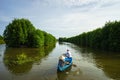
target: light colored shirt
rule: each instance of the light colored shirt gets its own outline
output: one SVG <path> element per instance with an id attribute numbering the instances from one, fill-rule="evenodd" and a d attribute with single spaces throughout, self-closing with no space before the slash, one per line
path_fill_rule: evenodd
<path id="1" fill-rule="evenodd" d="M 66 57 L 72 57 L 71 53 L 72 52 L 68 51 L 67 50 Z"/>

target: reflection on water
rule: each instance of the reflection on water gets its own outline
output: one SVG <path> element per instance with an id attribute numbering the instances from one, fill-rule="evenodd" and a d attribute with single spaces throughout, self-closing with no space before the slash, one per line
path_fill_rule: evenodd
<path id="1" fill-rule="evenodd" d="M 57 43 L 55 49 L 54 47 L 46 47 L 38 49 L 39 48 L 9 48 L 5 49 L 5 45 L 0 45 L 0 62 L 1 60 L 0 67 L 0 80 L 120 80 L 120 53 L 113 53 L 97 51 L 86 48 L 76 46 L 76 45 L 68 43 Z M 68 49 L 71 51 L 73 58 L 73 65 L 67 70 L 63 72 L 57 72 L 57 69 L 58 59 L 60 55 L 66 52 L 66 49 Z M 54 48 L 54 50 L 52 49 Z"/>
<path id="2" fill-rule="evenodd" d="M 67 43 L 68 44 L 65 43 L 66 46 L 67 44 L 68 49 L 69 47 L 72 53 L 73 59 L 73 63 L 77 65 L 77 67 L 76 68 L 72 68 L 71 71 L 73 71 L 73 73 L 69 74 L 68 76 L 68 80 L 70 79 L 77 80 L 108 80 L 112 79 L 105 75 L 103 71 L 103 70 L 97 67 L 96 66 L 95 60 L 93 56 L 94 53 L 86 51 L 86 49 L 85 48 L 81 48 L 75 45 Z M 76 72 L 77 74 L 78 75 L 74 75 L 74 72 Z"/>
<path id="3" fill-rule="evenodd" d="M 80 68 L 73 66 L 72 66 L 63 72 L 57 72 L 57 80 L 69 80 L 73 79 L 77 80 L 81 77 L 79 77 L 82 73 L 80 69 Z"/>
<path id="4" fill-rule="evenodd" d="M 106 74 L 107 75 L 111 77 L 116 80 L 120 80 L 120 53 L 106 52 L 99 52 L 101 51 L 97 52 L 99 51 L 94 51 L 94 55 L 93 55 L 96 62 L 97 67 L 101 68 Z"/>
<path id="5" fill-rule="evenodd" d="M 69 74 L 72 67 L 71 65 L 70 68 L 69 68 L 63 72 L 59 72 L 58 70 L 57 74 L 57 80 L 67 80 L 68 74 Z"/>
<path id="6" fill-rule="evenodd" d="M 111 78 L 111 80 L 120 80 L 120 53 L 108 52 L 104 51 L 94 50 L 87 48 L 81 48 L 81 50 L 80 50 L 82 54 L 81 55 L 83 59 L 83 60 L 89 62 L 86 64 L 90 63 L 94 63 L 92 64 L 97 67 L 99 69 L 103 71 L 104 71 L 104 72 L 106 76 Z"/>
<path id="7" fill-rule="evenodd" d="M 35 63 L 40 64 L 41 59 L 47 55 L 50 53 L 48 52 L 51 52 L 55 46 L 51 46 L 53 47 L 48 47 L 34 48 L 6 48 L 4 55 L 4 63 L 8 70 L 14 74 L 17 74 L 15 75 L 20 74 L 18 75 L 26 73 L 30 71 L 32 67 L 32 64 Z"/>

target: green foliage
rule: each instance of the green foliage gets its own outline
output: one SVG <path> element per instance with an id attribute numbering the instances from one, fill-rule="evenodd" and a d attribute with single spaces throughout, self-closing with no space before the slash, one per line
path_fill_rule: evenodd
<path id="1" fill-rule="evenodd" d="M 0 35 L 0 44 L 5 44 L 3 37 Z"/>
<path id="2" fill-rule="evenodd" d="M 59 38 L 59 41 L 64 41 L 74 43 L 81 46 L 91 47 L 91 48 L 104 50 L 111 51 L 120 51 L 120 21 L 116 21 L 112 22 L 107 22 L 103 28 L 99 28 L 95 30 L 85 33 L 80 34 L 80 35 L 68 38 Z"/>
<path id="3" fill-rule="evenodd" d="M 58 40 L 61 42 L 65 41 L 67 38 L 65 36 L 64 38 L 60 37 Z"/>
<path id="4" fill-rule="evenodd" d="M 50 34 L 45 32 L 44 33 L 44 45 L 46 46 L 54 44 L 52 45 L 54 45 L 56 41 L 56 38 Z"/>
<path id="5" fill-rule="evenodd" d="M 115 51 L 120 51 L 120 20 L 119 22 L 115 21 L 116 22 L 109 22 L 105 24 L 105 28 L 104 26 L 102 30 L 102 35 L 105 35 L 101 37 L 104 39 L 102 39 L 102 43 L 103 49 L 105 49 Z"/>
<path id="6" fill-rule="evenodd" d="M 35 47 L 39 47 L 44 46 L 44 35 L 43 31 L 42 31 L 38 29 L 36 31 L 31 33 L 28 37 L 29 38 L 28 42 L 31 42 L 27 45 L 30 46 Z"/>
<path id="7" fill-rule="evenodd" d="M 20 47 L 24 46 L 29 47 L 39 47 L 44 46 L 44 42 L 48 42 L 47 41 L 48 38 L 49 39 L 54 38 L 55 40 L 55 37 L 50 34 L 49 34 L 38 29 L 35 29 L 35 28 L 29 20 L 25 19 L 14 19 L 11 24 L 10 22 L 9 25 L 8 24 L 4 32 L 4 39 L 6 43 L 7 46 L 10 47 Z M 49 41 L 50 41 L 53 43 L 55 43 L 55 41 L 52 41 L 53 39 L 52 40 L 48 40 Z M 49 43 L 46 43 L 46 45 L 49 45 Z M 46 39 L 45 39 L 46 37 L 47 36 L 47 39 Z"/>

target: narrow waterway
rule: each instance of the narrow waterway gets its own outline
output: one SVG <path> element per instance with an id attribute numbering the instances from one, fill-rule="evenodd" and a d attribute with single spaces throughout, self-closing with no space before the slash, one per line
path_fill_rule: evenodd
<path id="1" fill-rule="evenodd" d="M 69 43 L 57 43 L 56 46 L 48 48 L 42 48 L 38 49 L 32 48 L 6 48 L 5 45 L 0 45 L 0 80 L 120 80 L 120 53 L 116 53 L 104 52 L 94 51 L 89 49 L 83 48 L 81 48 L 73 44 Z M 73 58 L 73 62 L 74 66 L 72 66 L 67 70 L 63 72 L 57 72 L 57 69 L 58 59 L 60 55 L 66 52 L 66 49 L 68 49 L 71 51 Z M 23 58 L 26 62 L 25 64 L 22 60 L 23 60 Z M 23 56 L 22 59 L 19 57 Z"/>

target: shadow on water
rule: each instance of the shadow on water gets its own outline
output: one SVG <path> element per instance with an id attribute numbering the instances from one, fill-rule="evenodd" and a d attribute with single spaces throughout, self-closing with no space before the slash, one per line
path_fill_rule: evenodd
<path id="1" fill-rule="evenodd" d="M 41 59 L 47 56 L 55 47 L 56 46 L 52 46 L 48 47 L 34 48 L 6 48 L 3 59 L 4 63 L 4 64 L 9 71 L 10 72 L 13 74 L 17 75 L 21 75 L 27 73 L 31 70 L 33 63 L 39 64 L 41 63 Z"/>

